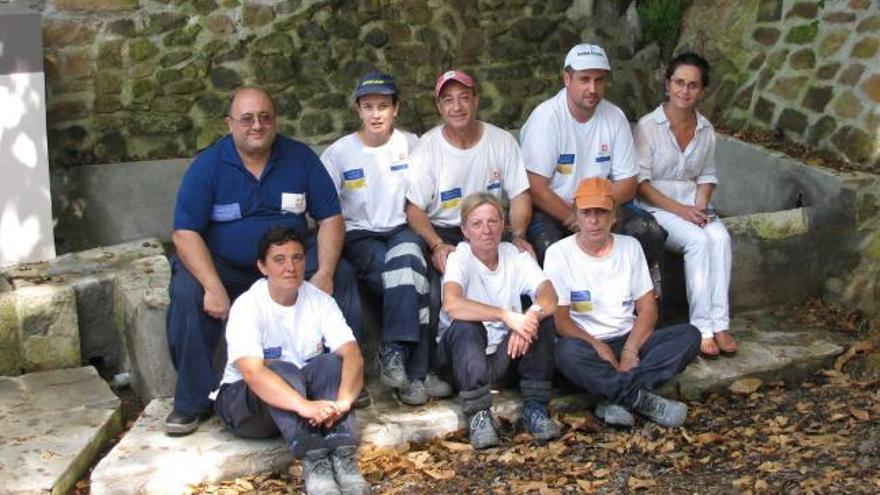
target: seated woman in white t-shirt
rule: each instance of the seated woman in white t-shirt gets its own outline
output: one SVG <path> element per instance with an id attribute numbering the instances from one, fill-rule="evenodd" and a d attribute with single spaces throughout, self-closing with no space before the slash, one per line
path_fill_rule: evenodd
<path id="1" fill-rule="evenodd" d="M 639 205 L 652 213 L 668 234 L 666 245 L 671 250 L 684 253 L 685 277 L 691 324 L 698 328 L 702 336 L 701 353 L 708 357 L 735 353 L 738 345 L 729 331 L 729 305 L 728 296 L 731 268 L 731 239 L 722 222 L 714 214 L 710 201 L 717 184 L 715 160 L 715 133 L 711 124 L 696 108 L 709 82 L 709 66 L 705 59 L 695 53 L 684 53 L 674 58 L 666 69 L 666 85 L 668 100 L 638 122 L 635 141 L 640 168 Z"/>
<path id="2" fill-rule="evenodd" d="M 281 435 L 288 448 L 302 463 L 306 492 L 310 494 L 340 493 L 369 494 L 372 490 L 359 472 L 356 460 L 358 442 L 353 405 L 363 385 L 363 358 L 352 332 L 333 298 L 304 279 L 306 257 L 302 240 L 293 228 L 276 227 L 268 230 L 259 241 L 257 266 L 265 277 L 257 281 L 232 304 L 226 328 L 227 353 L 228 359 L 219 390 L 212 393 L 218 418 L 237 436 L 248 438 L 271 438 Z"/>
<path id="3" fill-rule="evenodd" d="M 494 446 L 499 443 L 491 407 L 490 387 L 506 384 L 518 378 L 524 402 L 522 415 L 525 428 L 541 441 L 559 437 L 559 427 L 550 419 L 547 407 L 549 402 L 553 372 L 553 355 L 554 333 L 549 317 L 556 308 L 556 294 L 551 283 L 530 253 L 520 250 L 511 243 L 501 241 L 505 223 L 503 208 L 495 196 L 488 193 L 475 193 L 465 198 L 461 205 L 461 229 L 466 240 L 458 244 L 448 257 L 442 287 L 443 309 L 440 316 L 437 352 L 437 366 L 451 375 L 458 390 L 463 410 L 469 421 L 469 439 L 476 449 Z M 534 303 L 523 312 L 521 296 L 528 296 Z"/>

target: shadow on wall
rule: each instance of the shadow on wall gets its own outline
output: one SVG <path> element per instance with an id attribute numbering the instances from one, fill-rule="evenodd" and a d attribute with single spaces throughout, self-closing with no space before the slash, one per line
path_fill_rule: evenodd
<path id="1" fill-rule="evenodd" d="M 32 73 L 22 73 L 0 76 L 0 156 L 2 160 L 0 172 L 0 254 L 0 266 L 23 262 L 45 260 L 55 256 L 51 219 L 51 200 L 49 187 L 48 164 L 45 131 L 45 93 L 43 73 Z"/>

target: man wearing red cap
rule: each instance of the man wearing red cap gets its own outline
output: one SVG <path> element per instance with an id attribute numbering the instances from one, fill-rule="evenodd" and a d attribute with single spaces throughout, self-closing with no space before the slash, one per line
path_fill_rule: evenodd
<path id="1" fill-rule="evenodd" d="M 579 44 L 570 49 L 565 59 L 562 75 L 565 86 L 555 96 L 536 107 L 523 126 L 520 136 L 524 161 L 526 165 L 535 212 L 529 230 L 529 239 L 542 262 L 548 246 L 578 229 L 578 224 L 572 199 L 576 187 L 583 178 L 602 177 L 612 180 L 615 204 L 628 206 L 619 210 L 618 232 L 637 237 L 648 257 L 656 294 L 659 298 L 660 267 L 666 234 L 650 214 L 627 204 L 635 197 L 639 170 L 636 161 L 630 124 L 622 110 L 604 98 L 605 88 L 611 69 L 605 51 L 597 45 Z"/>
<path id="2" fill-rule="evenodd" d="M 517 141 L 511 134 L 493 125 L 478 120 L 476 115 L 479 102 L 479 94 L 476 82 L 471 76 L 461 71 L 451 70 L 440 75 L 435 86 L 435 103 L 445 123 L 425 133 L 412 154 L 406 210 L 407 220 L 411 228 L 422 237 L 429 251 L 433 269 L 430 274 L 432 320 L 436 322 L 436 316 L 439 309 L 440 275 L 445 271 L 446 259 L 458 243 L 464 240 L 460 227 L 460 205 L 463 199 L 472 193 L 487 192 L 500 198 L 503 190 L 510 202 L 511 242 L 521 250 L 533 251 L 525 237 L 531 216 L 531 200 L 528 192 L 529 184 Z"/>
<path id="3" fill-rule="evenodd" d="M 701 339 L 699 331 L 691 324 L 681 324 L 655 330 L 657 308 L 647 264 L 639 243 L 632 237 L 610 233 L 615 220 L 614 185 L 606 178 L 592 177 L 580 182 L 573 196 L 576 208 L 577 233 L 554 244 L 547 250 L 544 269 L 554 284 L 558 297 L 558 306 L 553 316 L 558 337 L 555 349 L 557 368 L 574 386 L 603 398 L 594 411 L 597 417 L 612 425 L 633 426 L 633 410 L 662 426 L 681 426 L 688 415 L 686 404 L 658 396 L 655 391 L 687 366 L 697 355 Z"/>

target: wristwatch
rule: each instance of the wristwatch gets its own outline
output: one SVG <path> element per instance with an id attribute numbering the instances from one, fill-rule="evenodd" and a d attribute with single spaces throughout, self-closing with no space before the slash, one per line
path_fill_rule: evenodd
<path id="1" fill-rule="evenodd" d="M 537 313 L 540 318 L 542 318 L 545 316 L 545 312 L 543 307 L 536 303 L 529 307 L 527 311 L 533 311 Z"/>

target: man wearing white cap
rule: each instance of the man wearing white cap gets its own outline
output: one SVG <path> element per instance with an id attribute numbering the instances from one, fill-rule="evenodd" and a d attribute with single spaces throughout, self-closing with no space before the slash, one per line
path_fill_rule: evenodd
<path id="1" fill-rule="evenodd" d="M 510 200 L 509 213 L 511 228 L 511 242 L 521 250 L 532 252 L 532 248 L 525 239 L 532 211 L 528 180 L 518 144 L 510 133 L 495 126 L 477 119 L 479 94 L 476 82 L 470 75 L 458 70 L 451 70 L 439 75 L 435 85 L 435 104 L 445 123 L 426 132 L 410 156 L 409 190 L 406 195 L 406 215 L 411 229 L 420 235 L 428 249 L 433 270 L 429 270 L 432 322 L 436 322 L 436 316 L 439 312 L 440 274 L 445 273 L 446 258 L 464 238 L 460 229 L 460 205 L 463 199 L 473 193 L 486 192 L 500 198 L 503 192 Z"/>
<path id="2" fill-rule="evenodd" d="M 605 88 L 611 68 L 604 50 L 596 45 L 580 44 L 573 47 L 566 56 L 562 74 L 564 86 L 555 96 L 536 107 L 521 130 L 521 144 L 535 210 L 528 236 L 542 263 L 547 246 L 578 230 L 573 195 L 580 180 L 590 177 L 603 177 L 612 181 L 615 204 L 624 205 L 632 200 L 636 192 L 639 169 L 636 160 L 630 123 L 620 108 L 604 99 Z M 636 215 L 629 208 L 620 208 L 620 232 L 638 237 L 648 257 L 656 293 L 659 288 L 659 261 L 662 256 L 666 233 L 648 213 Z"/>

